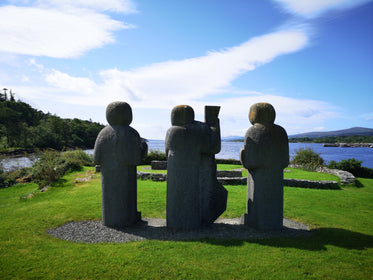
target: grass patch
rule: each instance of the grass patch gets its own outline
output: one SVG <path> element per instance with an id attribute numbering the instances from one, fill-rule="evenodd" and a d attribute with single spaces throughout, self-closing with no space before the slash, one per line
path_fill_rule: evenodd
<path id="1" fill-rule="evenodd" d="M 290 168 L 286 168 L 284 174 L 284 178 L 301 179 L 305 179 L 315 181 L 319 181 L 323 180 L 328 181 L 335 181 L 339 183 L 340 183 L 340 179 L 338 176 L 331 174 L 323 173 L 319 172 L 309 171 L 301 169 Z"/>
<path id="2" fill-rule="evenodd" d="M 284 187 L 284 210 L 285 216 L 313 225 L 313 233 L 310 237 L 278 238 L 259 240 L 227 240 L 159 241 L 152 240 L 119 244 L 106 243 L 98 244 L 74 243 L 57 239 L 46 234 L 46 230 L 71 221 L 88 220 L 97 220 L 101 219 L 100 177 L 97 173 L 89 182 L 73 183 L 76 177 L 84 178 L 93 168 L 85 168 L 81 171 L 66 175 L 49 190 L 41 194 L 36 184 L 26 184 L 0 190 L 0 279 L 196 279 L 372 279 L 373 248 L 373 179 L 358 179 L 363 188 L 347 187 L 339 191 L 292 188 Z M 138 180 L 138 208 L 144 217 L 158 217 L 165 218 L 166 200 L 166 182 L 139 181 Z M 223 217 L 231 218 L 239 216 L 245 212 L 246 186 L 225 186 L 228 190 L 228 205 Z M 37 193 L 30 199 L 19 199 L 23 196 L 34 191 Z M 295 169 L 287 174 L 295 174 Z"/>

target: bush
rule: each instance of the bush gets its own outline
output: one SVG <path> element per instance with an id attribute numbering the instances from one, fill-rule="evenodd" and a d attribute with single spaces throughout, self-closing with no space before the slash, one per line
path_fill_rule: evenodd
<path id="1" fill-rule="evenodd" d="M 55 182 L 67 172 L 77 171 L 81 170 L 82 166 L 92 166 L 93 164 L 92 157 L 85 153 L 84 151 L 80 150 L 62 152 L 58 152 L 53 150 L 47 150 L 42 153 L 39 160 L 34 164 L 33 169 L 33 181 L 37 183 L 41 188 Z"/>
<path id="2" fill-rule="evenodd" d="M 318 167 L 323 166 L 324 162 L 323 158 L 321 158 L 319 154 L 313 151 L 313 149 L 309 148 L 305 149 L 301 148 L 297 150 L 296 149 L 296 154 L 292 160 L 291 159 L 291 164 L 298 166 L 303 169 L 312 171 L 316 169 Z"/>
<path id="3" fill-rule="evenodd" d="M 160 151 L 156 150 L 150 150 L 146 157 L 141 161 L 141 165 L 149 165 L 152 163 L 150 162 L 154 160 L 163 161 L 167 161 L 166 154 Z"/>
<path id="4" fill-rule="evenodd" d="M 9 171 L 5 171 L 1 163 L 0 166 L 0 188 L 6 188 L 18 183 L 18 179 L 27 177 L 31 178 L 30 173 L 31 168 L 26 168 L 26 167 Z"/>
<path id="5" fill-rule="evenodd" d="M 336 162 L 332 160 L 328 165 L 328 168 L 337 169 L 347 171 L 351 173 L 355 176 L 358 177 L 373 178 L 373 169 L 364 167 L 361 166 L 362 161 L 359 161 L 354 158 L 350 158 L 352 159 L 345 160 L 339 161 L 341 162 Z"/>

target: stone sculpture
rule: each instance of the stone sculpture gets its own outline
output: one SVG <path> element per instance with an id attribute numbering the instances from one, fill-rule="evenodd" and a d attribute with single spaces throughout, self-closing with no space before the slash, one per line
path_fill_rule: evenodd
<path id="1" fill-rule="evenodd" d="M 210 106 L 205 107 L 205 123 L 194 120 L 194 111 L 190 106 L 184 105 L 174 107 L 171 113 L 171 120 L 172 126 L 167 132 L 165 144 L 166 146 L 166 154 L 168 158 L 167 175 L 167 208 L 166 217 L 167 227 L 174 228 L 189 229 L 199 228 L 203 223 L 212 223 L 226 210 L 227 190 L 216 180 L 216 171 L 215 154 L 219 152 L 221 147 L 220 130 L 218 115 L 220 107 Z"/>
<path id="2" fill-rule="evenodd" d="M 118 227 L 129 226 L 134 224 L 141 220 L 141 213 L 137 211 L 137 180 L 136 167 L 147 153 L 147 146 L 146 142 L 142 140 L 136 130 L 129 126 L 132 121 L 132 110 L 129 104 L 125 102 L 113 102 L 108 105 L 106 111 L 106 117 L 109 125 L 102 129 L 96 139 L 94 150 L 94 162 L 101 166 L 102 207 L 102 221 L 105 226 L 114 226 Z"/>
<path id="3" fill-rule="evenodd" d="M 242 222 L 246 225 L 265 230 L 277 230 L 282 228 L 283 224 L 283 169 L 289 164 L 289 154 L 288 137 L 286 131 L 280 126 L 274 124 L 275 116 L 275 111 L 272 105 L 267 103 L 258 103 L 251 106 L 249 115 L 249 119 L 253 126 L 248 129 L 245 136 L 243 149 L 240 152 L 240 160 L 244 167 L 248 169 L 247 192 L 247 211 L 241 218 Z"/>

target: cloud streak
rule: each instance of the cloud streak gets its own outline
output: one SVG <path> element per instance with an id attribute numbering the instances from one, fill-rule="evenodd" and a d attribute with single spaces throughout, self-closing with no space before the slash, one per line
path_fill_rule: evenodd
<path id="1" fill-rule="evenodd" d="M 282 55 L 288 54 L 301 50 L 307 46 L 308 42 L 307 34 L 297 29 L 292 30 L 284 30 L 268 34 L 251 39 L 240 45 L 220 51 L 209 52 L 204 56 L 177 61 L 169 61 L 150 65 L 129 70 L 108 69 L 99 73 L 99 80 L 86 77 L 74 77 L 57 70 L 44 71 L 45 75 L 45 80 L 51 87 L 54 101 L 62 102 L 77 105 L 103 106 L 115 100 L 124 100 L 130 103 L 133 108 L 151 110 L 161 110 L 166 111 L 179 104 L 188 104 L 195 108 L 197 114 L 201 115 L 203 108 L 209 98 L 218 95 L 222 96 L 210 105 L 222 105 L 222 128 L 232 134 L 241 135 L 247 128 L 248 123 L 247 116 L 250 105 L 257 102 L 269 102 L 274 105 L 279 116 L 277 122 L 286 125 L 290 130 L 296 131 L 296 127 L 301 123 L 308 127 L 319 125 L 326 119 L 334 116 L 333 109 L 326 103 L 313 100 L 301 100 L 262 93 L 246 91 L 233 94 L 234 97 L 225 97 L 222 93 L 231 91 L 231 83 L 241 75 L 273 60 Z M 159 135 L 150 136 L 161 139 L 169 123 L 158 124 Z M 141 121 L 141 117 L 136 125 L 140 128 L 149 129 L 146 124 L 149 120 Z"/>
<path id="2" fill-rule="evenodd" d="M 101 82 L 97 82 L 86 78 L 76 78 L 55 70 L 46 75 L 46 81 L 52 86 L 71 91 L 77 88 L 81 90 L 77 94 L 84 92 L 97 95 L 89 101 L 95 105 L 103 100 L 112 100 L 113 96 L 133 103 L 139 107 L 154 107 L 163 108 L 175 105 L 179 103 L 193 103 L 207 96 L 218 93 L 230 86 L 231 82 L 243 73 L 253 70 L 261 65 L 268 63 L 279 56 L 298 51 L 307 46 L 308 40 L 306 34 L 298 30 L 288 30 L 273 33 L 254 38 L 238 46 L 219 51 L 210 52 L 204 56 L 177 61 L 158 63 L 126 71 L 122 71 L 115 68 L 100 72 Z M 100 96 L 92 92 L 93 88 L 99 89 Z M 78 102 L 79 98 L 73 99 L 68 102 Z"/>
<path id="3" fill-rule="evenodd" d="M 308 18 L 314 18 L 319 16 L 328 11 L 333 10 L 342 10 L 349 9 L 369 2 L 372 0 L 272 0 L 279 3 L 286 11 L 296 15 Z"/>
<path id="4" fill-rule="evenodd" d="M 80 56 L 92 49 L 98 48 L 115 41 L 113 32 L 124 29 L 133 28 L 133 25 L 123 23 L 112 19 L 107 15 L 94 11 L 105 8 L 97 5 L 92 7 L 96 9 L 86 9 L 84 3 L 88 7 L 88 2 L 101 3 L 96 1 L 78 1 L 72 6 L 73 1 L 48 1 L 49 6 L 47 7 L 42 3 L 37 2 L 35 6 L 31 7 L 6 6 L 0 7 L 0 17 L 2 22 L 0 26 L 0 36 L 5 43 L 0 44 L 0 52 L 22 55 L 40 56 L 44 56 L 56 58 L 71 58 Z M 111 1 L 112 5 L 107 5 L 108 9 L 116 9 L 119 11 L 125 10 L 125 7 L 115 6 L 115 2 L 121 1 Z M 65 6 L 58 6 L 59 2 L 65 3 Z"/>

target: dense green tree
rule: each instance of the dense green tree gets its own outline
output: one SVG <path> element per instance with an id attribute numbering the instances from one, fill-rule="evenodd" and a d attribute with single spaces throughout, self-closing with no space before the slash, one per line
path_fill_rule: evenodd
<path id="1" fill-rule="evenodd" d="M 19 101 L 19 102 L 3 100 L 0 104 L 0 148 L 8 147 L 31 148 L 51 148 L 60 150 L 66 148 L 93 148 L 97 135 L 104 126 L 98 123 L 90 121 L 85 121 L 78 119 L 63 119 L 55 115 L 51 115 L 48 111 L 47 115 L 41 111 L 35 109 L 26 103 Z"/>

